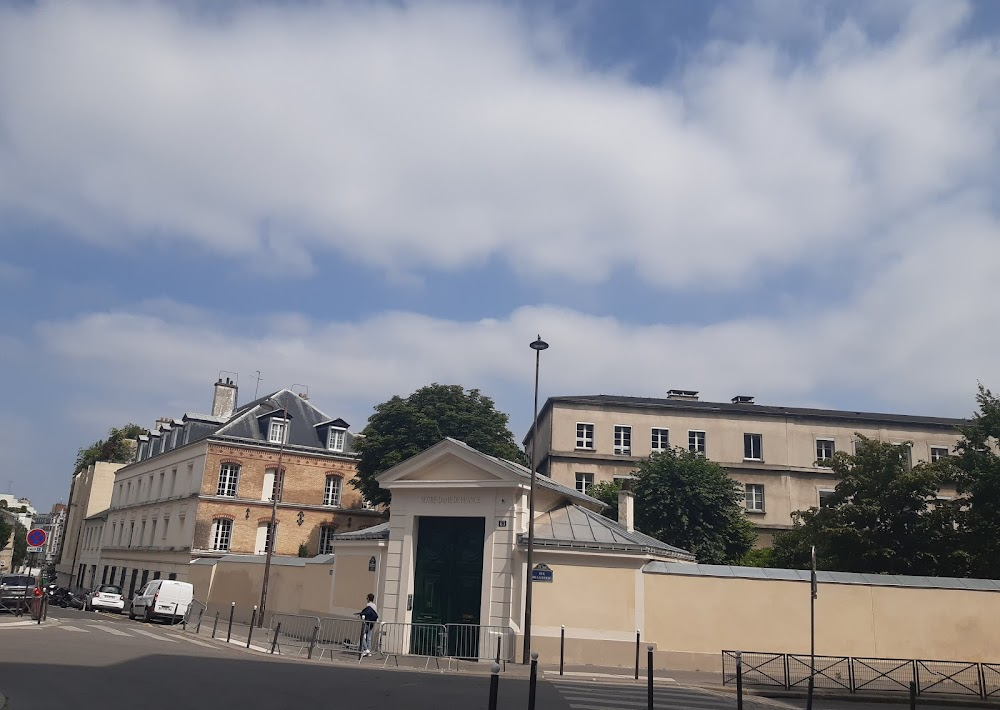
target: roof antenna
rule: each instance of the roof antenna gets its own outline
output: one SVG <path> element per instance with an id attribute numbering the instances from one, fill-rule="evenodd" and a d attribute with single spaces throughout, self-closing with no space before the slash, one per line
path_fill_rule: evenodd
<path id="1" fill-rule="evenodd" d="M 258 370 L 256 370 L 256 383 L 255 388 L 254 401 L 258 399 L 258 394 L 259 384 L 261 380 L 261 372 Z"/>

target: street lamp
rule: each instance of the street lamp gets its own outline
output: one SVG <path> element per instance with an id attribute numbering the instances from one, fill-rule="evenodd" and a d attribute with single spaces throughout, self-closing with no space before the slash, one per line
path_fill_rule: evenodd
<path id="1" fill-rule="evenodd" d="M 276 538 L 276 519 L 277 505 L 283 485 L 282 459 L 286 441 L 290 432 L 290 424 L 286 407 L 269 396 L 267 401 L 282 409 L 282 414 L 285 424 L 280 441 L 275 477 L 272 493 L 272 506 L 268 532 L 266 539 L 266 557 L 257 622 L 259 627 L 263 626 L 271 562 Z"/>
<path id="2" fill-rule="evenodd" d="M 535 453 L 537 448 L 538 391 L 540 356 L 541 351 L 547 349 L 549 345 L 539 337 L 529 345 L 536 352 L 536 365 L 534 395 L 534 410 L 531 443 L 531 474 L 529 496 L 528 544 L 527 559 L 527 573 L 524 620 L 524 642 L 522 656 L 522 664 L 529 663 L 531 648 L 531 626 L 533 575 L 535 486 L 537 462 Z"/>

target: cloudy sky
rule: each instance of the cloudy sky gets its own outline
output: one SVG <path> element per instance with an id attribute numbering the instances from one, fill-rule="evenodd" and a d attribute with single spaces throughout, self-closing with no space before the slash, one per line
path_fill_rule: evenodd
<path id="1" fill-rule="evenodd" d="M 539 0 L 496 2 L 0 2 L 0 354 L 3 364 L 0 491 L 26 495 L 44 509 L 67 496 L 75 453 L 114 426 L 207 409 L 219 371 L 238 372 L 241 402 L 269 390 L 303 383 L 319 408 L 361 430 L 374 404 L 432 382 L 459 383 L 493 396 L 519 439 L 530 424 L 534 358 L 528 344 L 538 333 L 552 345 L 542 359 L 541 396 L 604 393 L 661 397 L 668 388 L 698 389 L 706 400 L 751 393 L 761 403 L 957 416 L 972 413 L 977 380 L 1000 389 L 1000 146 L 1000 6 L 990 2 L 882 2 Z"/>

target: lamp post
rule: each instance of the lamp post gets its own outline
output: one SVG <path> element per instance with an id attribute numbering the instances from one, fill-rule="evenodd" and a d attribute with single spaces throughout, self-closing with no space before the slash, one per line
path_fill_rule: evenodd
<path id="1" fill-rule="evenodd" d="M 271 563 L 276 537 L 276 519 L 277 505 L 283 485 L 282 459 L 286 441 L 290 432 L 290 424 L 286 407 L 269 396 L 268 401 L 281 407 L 285 426 L 279 445 L 279 449 L 272 495 L 272 505 L 268 533 L 266 539 L 266 555 L 257 623 L 259 627 L 263 626 Z"/>
<path id="2" fill-rule="evenodd" d="M 522 657 L 522 664 L 528 664 L 530 660 L 531 646 L 531 624 L 533 577 L 535 482 L 537 463 L 536 456 L 537 442 L 538 392 L 540 357 L 540 352 L 548 348 L 548 344 L 539 337 L 529 345 L 536 352 L 536 364 L 534 394 L 534 408 L 531 443 L 531 474 L 529 496 L 528 542 L 527 559 L 527 572 L 524 619 L 524 641 Z"/>

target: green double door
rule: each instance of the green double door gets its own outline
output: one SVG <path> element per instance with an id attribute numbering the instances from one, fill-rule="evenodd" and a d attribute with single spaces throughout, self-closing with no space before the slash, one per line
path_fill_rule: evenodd
<path id="1" fill-rule="evenodd" d="M 485 519 L 461 517 L 420 517 L 418 521 L 413 608 L 413 624 L 479 624 L 482 589 L 483 555 L 485 536 Z M 428 654 L 425 649 L 423 655 L 440 655 L 444 648 L 438 648 L 434 654 Z M 449 640 L 449 646 L 455 645 L 457 635 Z M 454 655 L 456 649 L 448 648 L 448 655 Z"/>

